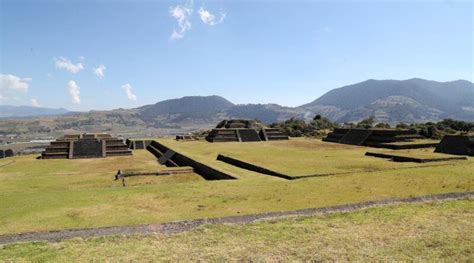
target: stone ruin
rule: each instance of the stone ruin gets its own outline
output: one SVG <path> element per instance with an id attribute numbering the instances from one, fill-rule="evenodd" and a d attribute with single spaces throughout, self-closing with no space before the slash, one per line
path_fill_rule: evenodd
<path id="1" fill-rule="evenodd" d="M 193 159 L 175 151 L 155 140 L 150 143 L 151 144 L 147 146 L 147 150 L 155 156 L 158 160 L 159 164 L 168 166 L 169 167 L 192 167 L 194 172 L 198 174 L 202 177 L 207 180 L 218 180 L 237 179 L 231 175 L 211 167 L 204 163 L 199 162 Z"/>
<path id="2" fill-rule="evenodd" d="M 437 143 L 416 143 L 416 140 L 424 139 L 426 138 L 418 134 L 416 130 L 381 129 L 371 129 L 349 128 L 336 128 L 323 139 L 323 141 L 345 144 L 366 146 L 380 148 L 385 148 L 397 150 L 398 149 L 412 149 L 434 147 L 438 145 Z"/>
<path id="3" fill-rule="evenodd" d="M 83 133 L 85 134 L 66 135 L 50 143 L 50 144 L 41 155 L 41 159 L 60 159 L 95 158 L 99 158 L 115 156 L 128 156 L 133 154 L 125 143 L 120 139 L 113 137 L 109 134 L 93 134 Z"/>
<path id="4" fill-rule="evenodd" d="M 457 155 L 463 155 L 474 156 L 474 136 L 451 135 L 445 135 L 434 151 L 438 153 L 443 153 Z"/>
<path id="5" fill-rule="evenodd" d="M 146 148 L 151 142 L 151 140 L 147 140 L 137 139 L 128 138 L 125 142 L 129 149 L 133 150 L 142 149 L 146 149 Z"/>
<path id="6" fill-rule="evenodd" d="M 284 135 L 281 130 L 272 128 L 267 128 L 262 124 L 256 121 L 248 120 L 223 120 L 210 132 L 208 136 L 206 136 L 206 140 L 210 142 L 257 142 L 261 141 L 284 140 L 289 140 L 288 136 Z"/>
<path id="7" fill-rule="evenodd" d="M 177 135 L 175 136 L 175 140 L 180 141 L 193 141 L 198 139 L 196 137 L 191 135 L 184 134 L 182 135 Z"/>

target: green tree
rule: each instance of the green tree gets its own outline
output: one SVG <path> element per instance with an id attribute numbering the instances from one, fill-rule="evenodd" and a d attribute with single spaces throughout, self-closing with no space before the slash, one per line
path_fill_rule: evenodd
<path id="1" fill-rule="evenodd" d="M 356 127 L 359 128 L 369 129 L 372 128 L 375 122 L 375 118 L 372 116 L 359 122 Z"/>

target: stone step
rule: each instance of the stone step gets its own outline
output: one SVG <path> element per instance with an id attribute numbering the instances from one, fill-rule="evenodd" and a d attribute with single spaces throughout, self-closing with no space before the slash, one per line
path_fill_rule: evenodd
<path id="1" fill-rule="evenodd" d="M 66 152 L 59 152 L 51 153 L 43 152 L 42 154 L 42 158 L 44 159 L 61 158 L 68 158 L 69 154 Z"/>
<path id="2" fill-rule="evenodd" d="M 132 155 L 132 151 L 130 150 L 119 150 L 115 151 L 106 151 L 106 156 L 117 156 L 128 155 Z"/>
<path id="3" fill-rule="evenodd" d="M 289 139 L 288 136 L 282 135 L 280 136 L 267 136 L 267 139 L 270 140 L 287 140 Z"/>
<path id="4" fill-rule="evenodd" d="M 64 152 L 69 152 L 69 148 L 49 148 L 49 147 L 45 149 L 44 152 L 49 153 Z"/>
<path id="5" fill-rule="evenodd" d="M 225 138 L 215 137 L 217 138 L 213 138 L 212 141 L 215 142 L 237 142 L 238 140 L 238 138 L 237 137 L 233 138 Z"/>

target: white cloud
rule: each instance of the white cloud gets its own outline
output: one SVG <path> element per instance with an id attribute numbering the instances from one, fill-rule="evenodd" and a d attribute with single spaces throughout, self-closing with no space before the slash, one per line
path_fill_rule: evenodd
<path id="1" fill-rule="evenodd" d="M 13 96 L 18 93 L 26 93 L 28 90 L 29 86 L 28 82 L 30 82 L 32 78 L 22 78 L 12 75 L 8 75 L 0 74 L 0 99 L 9 99 Z"/>
<path id="2" fill-rule="evenodd" d="M 193 12 L 192 2 L 190 2 L 183 5 L 179 5 L 170 8 L 169 12 L 172 18 L 173 17 L 178 23 L 178 25 L 179 29 L 174 29 L 170 37 L 170 39 L 174 40 L 183 38 L 185 33 L 189 30 L 191 29 L 191 23 L 189 18 Z"/>
<path id="3" fill-rule="evenodd" d="M 38 99 L 33 99 L 35 98 L 31 99 L 31 105 L 34 107 L 40 107 L 40 105 L 38 101 L 36 100 Z"/>
<path id="4" fill-rule="evenodd" d="M 80 88 L 76 83 L 75 81 L 71 80 L 68 83 L 68 90 L 71 97 L 73 103 L 75 104 L 79 104 L 81 103 L 80 96 Z"/>
<path id="5" fill-rule="evenodd" d="M 125 92 L 128 99 L 132 101 L 136 101 L 137 100 L 137 96 L 135 94 L 134 95 L 132 91 L 132 87 L 131 85 L 127 83 L 127 84 L 122 85 L 122 87 L 121 87 Z"/>
<path id="6" fill-rule="evenodd" d="M 104 78 L 105 76 L 105 72 L 106 68 L 105 65 L 102 64 L 98 66 L 99 67 L 93 69 L 94 74 L 99 78 Z"/>
<path id="7" fill-rule="evenodd" d="M 223 22 L 226 16 L 226 13 L 223 13 L 221 12 L 219 20 L 216 21 L 216 16 L 209 11 L 205 9 L 202 7 L 200 7 L 200 8 L 198 11 L 200 18 L 204 24 L 210 25 L 212 26 Z"/>
<path id="8" fill-rule="evenodd" d="M 84 69 L 82 62 L 84 59 L 84 57 L 80 57 L 79 60 L 82 61 L 77 63 L 77 64 L 72 63 L 69 59 L 63 57 L 59 57 L 59 60 L 58 58 L 54 58 L 56 68 L 63 69 L 75 74 Z"/>

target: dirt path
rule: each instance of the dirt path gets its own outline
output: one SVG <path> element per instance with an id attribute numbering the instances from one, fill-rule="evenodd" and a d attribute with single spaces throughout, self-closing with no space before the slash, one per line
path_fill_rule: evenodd
<path id="1" fill-rule="evenodd" d="M 35 232 L 19 234 L 5 235 L 0 235 L 0 245 L 16 242 L 36 241 L 45 240 L 43 241 L 57 242 L 66 239 L 77 237 L 87 238 L 92 237 L 113 235 L 148 234 L 157 233 L 172 234 L 187 231 L 204 224 L 221 224 L 225 223 L 236 224 L 246 224 L 259 220 L 280 218 L 298 216 L 307 216 L 343 212 L 350 212 L 377 206 L 393 205 L 403 203 L 414 203 L 434 201 L 440 201 L 473 198 L 474 192 L 462 192 L 460 193 L 448 193 L 407 198 L 389 199 L 328 207 L 314 208 L 281 212 L 273 212 L 250 215 L 235 216 L 216 218 L 212 218 L 172 222 L 168 223 L 127 226 L 107 227 L 91 229 L 76 229 L 45 232 Z"/>

